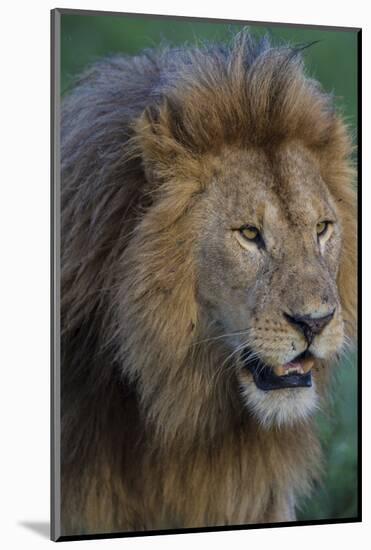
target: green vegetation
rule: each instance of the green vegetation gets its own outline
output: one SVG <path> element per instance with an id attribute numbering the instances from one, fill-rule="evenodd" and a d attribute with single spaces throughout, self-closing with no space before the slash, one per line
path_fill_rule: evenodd
<path id="1" fill-rule="evenodd" d="M 326 460 L 325 467 L 324 483 L 314 490 L 311 498 L 307 499 L 302 503 L 298 516 L 299 520 L 337 518 L 351 518 L 357 514 L 357 496 L 358 492 L 357 481 L 357 446 L 358 442 L 357 425 L 357 354 L 351 354 L 340 365 L 334 384 L 331 408 L 327 411 L 319 414 L 317 420 Z"/>
<path id="2" fill-rule="evenodd" d="M 180 44 L 193 44 L 205 41 L 226 41 L 244 25 L 154 18 L 95 15 L 63 15 L 61 44 L 62 58 L 62 94 L 72 85 L 74 77 L 88 65 L 103 56 L 118 53 L 135 54 L 146 48 L 155 47 L 161 43 Z M 310 499 L 302 503 L 298 519 L 305 520 L 354 517 L 357 513 L 357 378 L 356 355 L 352 354 L 338 368 L 338 381 L 334 389 L 332 411 L 319 414 L 318 423 L 326 458 L 326 465 L 323 486 L 316 489 Z M 324 30 L 275 26 L 267 27 L 253 25 L 250 30 L 258 36 L 268 32 L 276 42 L 285 41 L 294 44 L 317 42 L 304 51 L 308 73 L 319 80 L 327 91 L 332 92 L 336 99 L 337 108 L 344 114 L 353 132 L 354 141 L 356 141 L 357 105 L 357 37 L 355 32 Z"/>
<path id="3" fill-rule="evenodd" d="M 62 20 L 62 91 L 66 90 L 75 77 L 86 65 L 103 56 L 118 53 L 135 54 L 146 48 L 152 48 L 162 43 L 177 44 L 193 44 L 205 41 L 225 41 L 245 26 L 240 24 L 229 24 L 156 18 L 152 19 L 138 17 L 91 15 L 86 16 L 76 15 L 63 15 Z M 335 93 L 339 107 L 354 127 L 356 123 L 357 101 L 357 65 L 356 61 L 357 37 L 355 32 L 345 31 L 335 31 L 275 26 L 265 27 L 253 25 L 250 30 L 257 35 L 270 34 L 274 40 L 288 42 L 292 44 L 307 44 L 318 41 L 305 51 L 305 59 L 309 74 L 318 79 L 327 91 Z"/>

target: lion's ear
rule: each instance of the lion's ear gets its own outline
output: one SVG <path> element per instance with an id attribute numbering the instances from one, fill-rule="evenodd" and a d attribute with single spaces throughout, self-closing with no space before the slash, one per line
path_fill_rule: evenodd
<path id="1" fill-rule="evenodd" d="M 134 124 L 135 140 L 137 152 L 141 156 L 146 176 L 148 180 L 159 179 L 167 179 L 173 175 L 175 167 L 181 160 L 185 160 L 190 155 L 190 151 L 187 146 L 184 133 L 181 122 L 181 113 L 179 107 L 167 100 L 160 105 L 154 105 L 147 107 Z"/>

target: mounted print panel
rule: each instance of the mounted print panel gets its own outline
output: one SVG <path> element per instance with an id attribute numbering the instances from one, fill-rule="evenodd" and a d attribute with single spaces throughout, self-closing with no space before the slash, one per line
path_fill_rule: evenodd
<path id="1" fill-rule="evenodd" d="M 54 540 L 58 540 L 353 521 L 360 521 L 357 330 L 357 199 L 360 194 L 360 156 L 357 152 L 360 29 L 354 29 L 65 10 L 52 11 L 53 198 L 52 530 Z"/>

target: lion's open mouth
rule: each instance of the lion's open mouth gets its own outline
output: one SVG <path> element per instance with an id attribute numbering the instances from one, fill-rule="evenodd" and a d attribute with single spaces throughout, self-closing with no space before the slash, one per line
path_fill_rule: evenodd
<path id="1" fill-rule="evenodd" d="M 251 359 L 251 355 L 248 350 L 242 355 L 242 360 L 246 368 L 248 368 L 252 374 L 255 383 L 258 388 L 265 391 L 287 388 L 312 387 L 311 369 L 314 363 L 313 355 L 307 351 L 303 352 L 290 362 L 284 365 L 277 367 L 272 367 L 264 363 L 259 359 Z"/>

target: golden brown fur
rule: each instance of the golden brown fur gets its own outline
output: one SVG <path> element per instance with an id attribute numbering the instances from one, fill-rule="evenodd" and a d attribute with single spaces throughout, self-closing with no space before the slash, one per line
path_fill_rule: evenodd
<path id="1" fill-rule="evenodd" d="M 312 414 L 320 396 L 325 395 L 330 362 L 341 350 L 345 335 L 353 337 L 355 318 L 355 205 L 349 156 L 351 147 L 346 128 L 319 85 L 304 75 L 299 50 L 285 47 L 273 48 L 267 41 L 255 42 L 244 32 L 231 45 L 149 52 L 134 58 L 113 58 L 91 68 L 63 103 L 62 126 L 62 533 L 71 534 L 226 525 L 293 520 L 297 496 L 308 493 L 320 466 L 320 449 L 312 427 Z M 316 357 L 313 388 L 279 390 L 264 396 L 256 389 L 248 371 L 241 368 L 236 350 L 246 342 L 270 364 L 288 361 L 289 346 L 304 350 L 303 337 L 281 317 L 285 308 L 320 312 L 331 305 L 336 311 L 333 321 L 312 346 Z M 236 241 L 234 230 L 260 211 L 273 228 L 272 239 L 277 239 L 267 261 L 259 251 L 242 249 Z M 337 218 L 325 253 L 314 251 L 310 227 L 328 210 Z"/>

